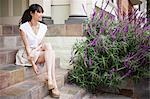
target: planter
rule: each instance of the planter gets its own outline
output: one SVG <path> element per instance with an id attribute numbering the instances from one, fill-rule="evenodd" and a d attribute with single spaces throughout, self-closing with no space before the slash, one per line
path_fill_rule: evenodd
<path id="1" fill-rule="evenodd" d="M 142 79 L 138 82 L 139 83 L 134 84 L 134 95 L 135 99 L 149 99 L 150 97 L 150 93 L 149 95 L 150 91 L 150 84 L 149 86 L 150 82 L 150 78 L 144 78 Z"/>
<path id="2" fill-rule="evenodd" d="M 115 92 L 114 90 L 106 90 L 105 92 L 118 94 L 134 98 L 135 99 L 149 99 L 150 97 L 150 93 L 149 95 L 150 91 L 150 84 L 149 86 L 150 82 L 150 78 L 144 78 L 139 81 L 140 82 L 134 83 L 131 79 L 127 80 L 129 81 L 123 82 L 121 86 L 119 86 L 119 92 Z"/>
<path id="3" fill-rule="evenodd" d="M 102 87 L 98 88 L 98 93 L 109 93 L 114 94 L 121 95 L 129 97 L 134 97 L 134 84 L 132 80 L 130 79 L 126 81 L 124 81 L 119 87 L 118 85 L 118 89 L 111 88 L 107 87 Z"/>
<path id="4" fill-rule="evenodd" d="M 133 97 L 134 88 L 134 84 L 132 80 L 130 79 L 126 80 L 128 81 L 123 82 L 121 86 L 119 86 L 119 94 L 122 95 L 130 97 Z"/>

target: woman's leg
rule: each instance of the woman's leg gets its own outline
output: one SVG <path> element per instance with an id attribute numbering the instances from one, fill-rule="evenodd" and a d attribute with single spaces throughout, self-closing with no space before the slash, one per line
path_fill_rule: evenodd
<path id="1" fill-rule="evenodd" d="M 55 70 L 55 53 L 52 49 L 51 45 L 49 44 L 45 44 L 45 63 L 47 64 L 48 72 L 48 83 L 50 80 L 50 83 L 53 83 L 54 87 L 55 90 L 56 88 L 58 92 L 57 82 L 56 84 Z"/>
<path id="2" fill-rule="evenodd" d="M 52 57 L 51 52 L 52 48 L 46 44 L 45 43 L 42 47 L 40 55 L 38 58 L 38 61 L 37 59 L 36 64 L 38 64 L 45 63 L 46 67 L 46 71 L 48 75 L 47 80 L 48 78 L 48 85 L 49 89 L 50 89 L 54 88 L 53 84 L 52 75 L 52 62 L 53 64 L 52 59 L 53 55 Z"/>
<path id="3" fill-rule="evenodd" d="M 59 93 L 56 81 L 55 72 L 55 53 L 52 49 L 51 45 L 50 44 L 46 44 L 44 45 L 45 55 L 45 62 L 47 66 L 48 70 L 48 81 L 49 89 L 54 88 L 52 91 L 53 95 L 58 96 L 59 96 Z M 52 86 L 53 85 L 55 86 Z"/>
<path id="4" fill-rule="evenodd" d="M 60 94 L 58 88 L 56 80 L 55 71 L 55 52 L 53 50 L 52 53 L 53 58 L 52 62 L 53 60 L 52 65 L 52 74 L 53 82 L 55 87 L 52 91 L 53 94 L 58 95 Z"/>
<path id="5" fill-rule="evenodd" d="M 53 84 L 52 71 L 53 73 L 52 68 L 53 64 L 52 66 L 53 61 L 53 57 L 51 53 L 52 51 L 52 50 L 51 46 L 47 44 L 44 45 L 45 55 L 44 54 L 45 58 L 45 64 L 47 68 L 48 72 L 48 85 L 49 89 L 52 89 L 54 87 Z"/>

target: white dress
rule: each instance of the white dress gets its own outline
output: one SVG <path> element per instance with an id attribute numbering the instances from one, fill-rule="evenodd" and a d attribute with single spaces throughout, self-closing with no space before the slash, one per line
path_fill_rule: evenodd
<path id="1" fill-rule="evenodd" d="M 33 57 L 34 55 L 34 61 L 36 62 L 40 54 L 40 51 L 35 49 L 36 48 L 37 48 L 40 43 L 41 43 L 43 38 L 44 38 L 45 35 L 47 30 L 47 26 L 45 24 L 41 23 L 39 23 L 39 29 L 37 33 L 35 34 L 32 29 L 30 24 L 28 23 L 30 22 L 26 22 L 22 24 L 21 24 L 19 28 L 21 30 L 25 33 L 26 36 L 31 50 L 30 52 L 32 55 Z M 27 66 L 32 66 L 30 62 L 28 60 L 25 48 L 20 48 L 22 49 L 19 49 L 16 55 L 16 63 L 14 64 L 18 65 Z"/>

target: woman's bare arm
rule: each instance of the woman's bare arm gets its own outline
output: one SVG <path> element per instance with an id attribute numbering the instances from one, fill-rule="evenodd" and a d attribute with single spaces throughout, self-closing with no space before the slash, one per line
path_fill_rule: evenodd
<path id="1" fill-rule="evenodd" d="M 29 43 L 26 36 L 24 32 L 20 30 L 20 35 L 22 40 L 24 44 L 27 55 L 28 59 L 31 63 L 36 74 L 38 74 L 38 69 L 33 59 L 33 56 L 31 54 L 31 50 L 29 44 Z"/>
<path id="2" fill-rule="evenodd" d="M 30 56 L 31 49 L 30 48 L 29 44 L 27 40 L 27 38 L 24 32 L 22 31 L 20 31 L 20 35 L 22 40 L 25 47 L 25 49 L 28 57 L 29 56 Z"/>

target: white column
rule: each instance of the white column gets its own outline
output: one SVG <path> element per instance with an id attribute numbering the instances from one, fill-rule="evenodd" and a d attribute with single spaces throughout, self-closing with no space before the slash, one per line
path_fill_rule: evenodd
<path id="1" fill-rule="evenodd" d="M 65 21 L 65 23 L 82 23 L 85 19 L 87 16 L 87 0 L 70 0 L 69 4 L 70 2 L 70 15 L 68 19 L 68 20 Z"/>
<path id="2" fill-rule="evenodd" d="M 83 10 L 86 10 L 87 7 L 86 0 L 70 0 L 70 16 L 86 16 L 86 12 Z"/>

